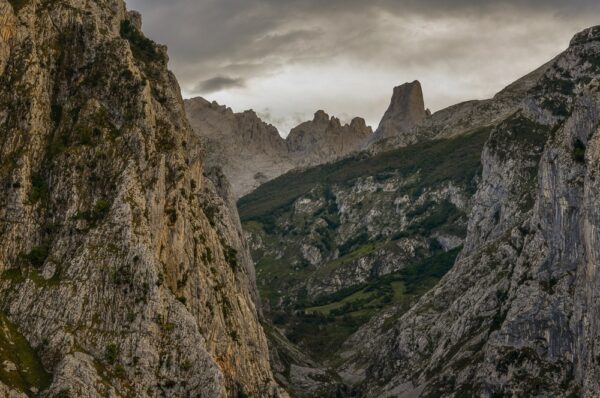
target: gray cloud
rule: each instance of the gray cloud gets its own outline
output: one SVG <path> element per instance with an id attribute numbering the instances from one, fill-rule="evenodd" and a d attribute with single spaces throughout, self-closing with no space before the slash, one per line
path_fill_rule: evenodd
<path id="1" fill-rule="evenodd" d="M 429 104 L 434 110 L 461 100 L 492 95 L 516 78 L 546 61 L 567 45 L 571 36 L 579 30 L 600 22 L 600 2 L 594 0 L 326 0 L 130 0 L 130 7 L 143 11 L 145 32 L 151 37 L 169 46 L 172 67 L 179 79 L 185 94 L 215 94 L 218 100 L 236 108 L 268 109 L 278 125 L 288 127 L 281 119 L 295 119 L 299 113 L 311 116 L 316 108 L 322 107 L 333 113 L 360 114 L 374 124 L 384 110 L 393 86 L 414 79 L 422 79 Z M 238 81 L 212 80 L 216 77 L 235 76 Z M 235 88 L 236 97 L 227 96 L 227 89 Z"/>
<path id="2" fill-rule="evenodd" d="M 199 82 L 193 91 L 198 94 L 203 95 L 209 94 L 226 89 L 237 88 L 242 88 L 246 86 L 245 80 L 240 78 L 234 78 L 223 76 L 218 76 Z"/>

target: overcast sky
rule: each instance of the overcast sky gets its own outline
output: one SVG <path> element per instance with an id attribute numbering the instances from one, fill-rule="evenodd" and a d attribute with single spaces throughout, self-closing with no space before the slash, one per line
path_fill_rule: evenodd
<path id="1" fill-rule="evenodd" d="M 375 128 L 388 105 L 394 86 L 417 79 L 422 83 L 426 104 L 433 112 L 463 100 L 488 98 L 518 78 L 548 61 L 565 48 L 575 33 L 589 26 L 600 24 L 600 0 L 533 0 L 529 1 L 447 0 L 128 0 L 129 8 L 142 11 L 145 34 L 169 47 L 170 67 L 178 77 L 184 97 L 200 96 L 230 106 L 236 111 L 252 109 L 279 128 L 282 135 L 299 122 L 312 118 L 314 111 L 322 109 L 345 120 L 361 115 Z"/>

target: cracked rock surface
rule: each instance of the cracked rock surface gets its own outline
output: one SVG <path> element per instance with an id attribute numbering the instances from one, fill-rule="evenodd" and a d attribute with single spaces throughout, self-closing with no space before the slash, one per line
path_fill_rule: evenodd
<path id="1" fill-rule="evenodd" d="M 0 372 L 0 393 L 12 397 L 27 395 L 84 397 L 227 396 L 281 396 L 270 369 L 267 344 L 256 307 L 252 263 L 242 237 L 237 213 L 227 192 L 227 182 L 204 170 L 201 150 L 186 119 L 177 81 L 167 68 L 166 48 L 149 41 L 141 32 L 140 14 L 127 12 L 123 0 L 38 0 L 14 1 L 0 0 L 0 224 L 0 312 L 7 328 L 0 335 L 0 351 L 5 341 L 18 341 L 13 371 Z"/>
<path id="2" fill-rule="evenodd" d="M 600 339 L 598 296 L 600 280 L 597 270 L 600 246 L 598 200 L 600 97 L 600 28 L 594 27 L 577 34 L 566 51 L 547 65 L 514 111 L 495 125 L 482 155 L 483 175 L 469 218 L 468 233 L 463 251 L 453 269 L 408 312 L 396 319 L 392 311 L 375 318 L 352 337 L 346 346 L 347 361 L 343 368 L 365 397 L 511 396 L 596 397 L 599 389 L 598 343 Z"/>

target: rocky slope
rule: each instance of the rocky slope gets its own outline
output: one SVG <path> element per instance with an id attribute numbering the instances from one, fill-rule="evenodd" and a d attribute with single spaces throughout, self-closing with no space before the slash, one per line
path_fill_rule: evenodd
<path id="1" fill-rule="evenodd" d="M 236 114 L 230 109 L 215 102 L 211 103 L 201 98 L 196 98 L 185 101 L 186 112 L 196 135 L 200 137 L 206 149 L 206 165 L 222 167 L 231 184 L 236 199 L 250 192 L 262 184 L 290 170 L 325 163 L 340 158 L 360 149 L 373 132 L 361 118 L 354 118 L 350 124 L 342 125 L 339 119 L 331 117 L 322 111 L 316 112 L 313 120 L 301 124 L 292 130 L 286 140 L 281 137 L 275 127 L 264 122 L 252 110 Z"/>
<path id="2" fill-rule="evenodd" d="M 368 397 L 512 396 L 595 397 L 600 387 L 598 295 L 600 281 L 597 270 L 599 243 L 598 185 L 600 105 L 600 26 L 576 34 L 567 50 L 545 67 L 514 111 L 495 125 L 483 152 L 483 175 L 469 218 L 468 234 L 458 262 L 434 290 L 428 293 L 405 315 L 391 310 L 363 327 L 347 344 L 342 374 L 360 386 L 361 394 Z"/>
<path id="3" fill-rule="evenodd" d="M 233 193 L 236 198 L 251 191 L 261 184 L 284 173 L 294 167 L 294 163 L 289 155 L 286 142 L 279 134 L 276 128 L 263 122 L 252 110 L 241 113 L 234 113 L 231 109 L 216 103 L 211 103 L 201 98 L 185 100 L 186 113 L 195 133 L 200 137 L 206 150 L 205 164 L 221 167 L 232 185 Z"/>
<path id="4" fill-rule="evenodd" d="M 238 202 L 253 257 L 257 262 L 257 279 L 267 318 L 273 322 L 276 333 L 269 333 L 275 350 L 290 351 L 281 334 L 298 347 L 311 361 L 292 355 L 274 355 L 281 358 L 277 376 L 300 396 L 330 396 L 323 391 L 344 391 L 342 380 L 331 368 L 340 360 L 336 352 L 345 340 L 372 316 L 395 305 L 407 309 L 442 277 L 452 265 L 466 236 L 466 214 L 471 210 L 471 200 L 479 179 L 481 152 L 490 130 L 482 129 L 454 139 L 430 141 L 374 156 L 359 155 L 326 165 L 287 174 L 265 184 Z"/>
<path id="5" fill-rule="evenodd" d="M 239 222 L 225 183 L 217 173 L 204 173 L 201 153 L 186 119 L 177 81 L 167 69 L 166 49 L 146 39 L 140 31 L 141 19 L 137 13 L 127 13 L 122 0 L 0 0 L 0 245 L 0 351 L 3 361 L 0 371 L 0 392 L 5 396 L 85 397 L 226 396 L 271 396 L 279 394 L 269 364 L 267 343 L 253 302 L 253 267 L 239 229 Z"/>

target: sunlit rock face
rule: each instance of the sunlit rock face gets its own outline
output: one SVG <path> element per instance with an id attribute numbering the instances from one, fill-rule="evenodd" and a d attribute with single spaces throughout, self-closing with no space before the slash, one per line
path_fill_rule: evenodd
<path id="1" fill-rule="evenodd" d="M 227 193 L 227 184 L 216 173 L 205 174 L 201 149 L 187 122 L 177 81 L 167 68 L 166 48 L 149 41 L 140 31 L 141 21 L 138 13 L 128 13 L 122 0 L 81 1 L 77 0 L 0 0 L 0 199 L 0 342 L 18 348 L 20 355 L 3 366 L 28 377 L 1 379 L 0 391 L 7 396 L 136 397 L 175 396 L 274 396 L 279 393 L 269 367 L 268 350 L 254 300 L 253 267 L 239 229 L 238 216 Z"/>

